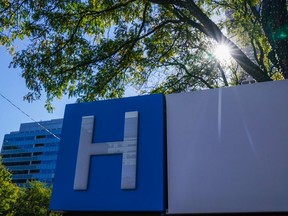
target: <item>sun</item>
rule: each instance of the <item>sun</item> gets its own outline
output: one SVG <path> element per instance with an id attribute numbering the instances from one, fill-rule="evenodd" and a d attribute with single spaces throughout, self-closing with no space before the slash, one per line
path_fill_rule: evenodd
<path id="1" fill-rule="evenodd" d="M 214 56 L 221 62 L 229 62 L 231 59 L 231 54 L 230 56 L 231 50 L 228 45 L 224 44 L 217 44 L 215 48 L 213 54 L 214 52 Z"/>

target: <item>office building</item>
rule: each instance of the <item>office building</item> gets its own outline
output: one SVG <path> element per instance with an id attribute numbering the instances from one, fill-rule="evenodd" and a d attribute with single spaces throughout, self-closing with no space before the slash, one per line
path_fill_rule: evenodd
<path id="1" fill-rule="evenodd" d="M 40 122 L 40 124 L 36 123 L 22 123 L 19 131 L 10 133 L 5 135 L 1 151 L 2 162 L 7 169 L 12 173 L 12 181 L 21 186 L 32 180 L 36 180 L 47 183 L 50 186 L 53 182 L 55 169 L 60 140 L 63 119 L 55 119 L 53 120 Z"/>

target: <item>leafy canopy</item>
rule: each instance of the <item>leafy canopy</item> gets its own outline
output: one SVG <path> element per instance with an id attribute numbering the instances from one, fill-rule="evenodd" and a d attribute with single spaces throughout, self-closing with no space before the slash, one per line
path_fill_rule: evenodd
<path id="1" fill-rule="evenodd" d="M 47 94 L 47 108 L 52 109 L 50 102 L 55 97 L 59 98 L 64 94 L 79 98 L 80 101 L 89 101 L 102 98 L 121 97 L 125 91 L 125 87 L 131 85 L 140 88 L 144 91 L 169 93 L 233 85 L 239 83 L 244 74 L 250 75 L 259 82 L 287 78 L 288 74 L 288 45 L 287 4 L 286 0 L 275 1 L 271 0 L 194 0 L 58 0 L 35 1 L 29 0 L 3 0 L 0 4 L 0 42 L 8 48 L 14 55 L 13 66 L 22 68 L 22 75 L 25 79 L 27 86 L 31 91 L 24 97 L 29 101 L 38 99 L 44 90 Z M 233 61 L 225 65 L 217 60 L 213 54 L 213 48 L 217 43 L 229 45 Z M 25 40 L 29 45 L 14 53 L 14 44 L 19 39 Z"/>
<path id="2" fill-rule="evenodd" d="M 62 215 L 57 213 L 52 212 L 49 210 L 49 206 L 51 194 L 52 191 L 50 187 L 47 187 L 44 183 L 36 181 L 31 181 L 33 182 L 29 182 L 27 186 L 23 188 L 21 188 L 21 192 L 16 204 L 14 205 L 14 209 L 15 215 L 19 215 L 40 216 L 53 216 Z"/>
<path id="3" fill-rule="evenodd" d="M 13 206 L 16 202 L 18 198 L 19 194 L 20 191 L 18 187 L 12 183 L 11 174 L 3 165 L 1 162 L 1 157 L 0 160 L 0 198 L 1 196 L 0 203 L 0 215 L 9 215 L 9 214 L 13 208 Z"/>
<path id="4" fill-rule="evenodd" d="M 10 216 L 25 215 L 34 216 L 32 215 L 39 216 L 60 216 L 60 213 L 52 212 L 49 210 L 49 206 L 51 194 L 51 188 L 49 188 L 43 183 L 36 181 L 29 182 L 25 187 L 21 188 L 12 182 L 12 175 L 5 167 L 2 163 L 0 158 L 0 215 Z"/>

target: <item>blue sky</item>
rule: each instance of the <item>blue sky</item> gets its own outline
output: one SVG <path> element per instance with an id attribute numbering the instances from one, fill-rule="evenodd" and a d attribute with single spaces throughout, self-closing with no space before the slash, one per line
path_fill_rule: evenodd
<path id="1" fill-rule="evenodd" d="M 45 95 L 41 100 L 30 103 L 23 101 L 23 97 L 28 91 L 25 85 L 25 80 L 21 76 L 21 69 L 19 68 L 14 69 L 8 67 L 12 59 L 10 55 L 4 47 L 0 46 L 0 93 L 6 97 L 37 121 L 41 121 L 59 118 L 63 118 L 66 103 L 73 103 L 76 99 L 69 99 L 65 98 L 61 100 L 57 100 L 53 103 L 55 107 L 55 111 L 52 113 L 48 113 L 44 107 L 45 99 Z M 5 134 L 15 131 L 19 130 L 20 124 L 27 122 L 31 122 L 31 120 L 1 97 L 0 98 L 0 148 L 1 148 L 3 140 Z"/>
<path id="2" fill-rule="evenodd" d="M 66 104 L 70 104 L 75 102 L 77 100 L 75 98 L 69 99 L 65 97 L 61 100 L 56 99 L 53 103 L 55 109 L 53 113 L 49 113 L 44 107 L 46 98 L 44 94 L 41 100 L 30 103 L 23 101 L 23 97 L 29 90 L 26 88 L 25 81 L 21 76 L 21 68 L 9 68 L 9 64 L 12 60 L 12 58 L 8 51 L 4 47 L 0 46 L 0 93 L 6 97 L 30 116 L 37 121 L 43 121 L 52 119 L 63 118 Z M 3 142 L 4 135 L 13 131 L 18 131 L 21 123 L 32 122 L 32 120 L 26 116 L 0 96 L 0 150 Z M 133 96 L 137 95 L 136 90 L 131 87 L 126 91 L 126 96 Z"/>

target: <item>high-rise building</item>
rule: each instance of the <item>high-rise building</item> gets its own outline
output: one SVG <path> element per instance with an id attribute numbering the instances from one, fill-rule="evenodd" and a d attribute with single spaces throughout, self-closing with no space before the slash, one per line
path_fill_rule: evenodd
<path id="1" fill-rule="evenodd" d="M 53 183 L 55 167 L 56 167 L 56 161 L 59 147 L 61 132 L 63 119 L 55 119 L 53 120 L 40 122 L 40 125 L 36 123 L 22 123 L 19 131 L 10 133 L 5 135 L 1 151 L 2 162 L 7 169 L 12 173 L 12 181 L 20 186 L 32 180 L 36 180 L 47 183 L 49 186 Z"/>

